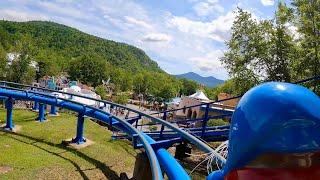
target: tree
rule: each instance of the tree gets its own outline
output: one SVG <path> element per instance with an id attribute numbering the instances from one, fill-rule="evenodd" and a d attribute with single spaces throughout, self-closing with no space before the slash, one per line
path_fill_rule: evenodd
<path id="1" fill-rule="evenodd" d="M 236 94 L 242 94 L 255 85 L 265 81 L 285 81 L 289 82 L 291 79 L 291 69 L 296 53 L 296 47 L 292 37 L 288 32 L 288 28 L 287 24 L 291 21 L 292 11 L 287 8 L 285 4 L 280 2 L 276 14 L 274 21 L 264 20 L 259 21 L 252 18 L 251 14 L 240 9 L 238 9 L 238 14 L 232 26 L 232 34 L 231 39 L 227 42 L 228 50 L 221 59 L 222 62 L 225 66 L 233 80 Z"/>
<path id="2" fill-rule="evenodd" d="M 290 65 L 294 59 L 295 49 L 292 36 L 289 35 L 287 25 L 292 19 L 292 11 L 288 8 L 287 8 L 285 4 L 281 2 L 279 2 L 277 11 L 275 17 L 274 26 L 271 30 L 271 47 L 270 49 L 271 61 L 266 63 L 272 68 L 269 68 L 268 76 L 268 80 L 279 81 L 283 81 L 290 82 L 291 80 L 290 69 Z"/>
<path id="3" fill-rule="evenodd" d="M 230 94 L 234 96 L 240 95 L 242 93 L 236 91 L 235 83 L 234 79 L 230 79 L 224 82 L 224 83 L 212 88 L 205 87 L 204 89 L 206 94 L 207 95 L 209 99 L 214 100 L 218 100 L 218 95 L 221 93 L 226 93 Z"/>
<path id="4" fill-rule="evenodd" d="M 133 78 L 133 91 L 137 94 L 141 94 L 145 96 L 148 96 L 146 95 L 150 94 L 150 90 L 151 90 L 154 83 L 152 77 L 152 73 L 150 72 L 145 71 L 141 71 L 141 72 L 135 74 Z"/>
<path id="5" fill-rule="evenodd" d="M 12 63 L 12 65 L 8 67 L 7 74 L 6 76 L 7 80 L 14 82 L 21 83 L 29 84 L 32 83 L 35 78 L 36 73 L 34 68 L 30 66 L 30 59 L 28 55 L 26 54 L 20 54 Z"/>
<path id="6" fill-rule="evenodd" d="M 101 60 L 97 57 L 82 56 L 82 57 L 75 60 L 71 62 L 69 67 L 68 70 L 68 74 L 70 75 L 70 79 L 74 80 L 78 80 L 83 83 L 94 86 L 95 87 L 102 83 L 102 80 L 106 78 L 105 73 L 107 71 L 106 66 L 106 62 L 102 60 Z"/>
<path id="7" fill-rule="evenodd" d="M 39 62 L 38 63 L 39 69 L 39 77 L 48 76 L 55 76 L 59 75 L 59 72 L 62 72 L 62 67 L 61 60 L 60 60 L 62 57 L 55 53 L 46 51 L 44 50 L 40 50 L 35 57 L 35 61 Z"/>
<path id="8" fill-rule="evenodd" d="M 0 78 L 1 80 L 5 80 L 6 75 L 7 71 L 6 67 L 7 65 L 6 53 L 3 47 L 2 46 L 1 44 L 0 46 Z"/>
<path id="9" fill-rule="evenodd" d="M 150 91 L 148 92 L 156 98 L 158 102 L 163 102 L 168 101 L 174 97 L 178 94 L 181 87 L 180 81 L 176 79 L 176 78 L 166 74 L 160 73 L 154 73 L 151 79 L 152 84 L 151 85 L 149 90 Z"/>
<path id="10" fill-rule="evenodd" d="M 194 81 L 192 81 L 184 78 L 180 80 L 181 82 L 181 88 L 179 93 L 182 95 L 190 95 L 196 92 L 196 91 L 199 87 L 198 83 Z"/>
<path id="11" fill-rule="evenodd" d="M 299 43 L 301 44 L 299 53 L 301 54 L 300 62 L 296 63 L 298 68 L 296 68 L 300 70 L 300 77 L 315 76 L 320 74 L 320 59 L 319 61 L 320 54 L 319 50 L 320 42 L 320 0 L 293 0 L 293 5 L 295 13 L 295 18 L 298 20 L 295 22 L 298 29 L 299 34 L 300 32 L 300 39 Z M 317 91 L 318 85 L 314 84 L 315 89 L 313 90 Z"/>
<path id="12" fill-rule="evenodd" d="M 7 78 L 10 81 L 21 83 L 30 83 L 34 80 L 35 76 L 35 69 L 29 65 L 36 52 L 36 50 L 34 46 L 30 36 L 28 35 L 27 35 L 23 37 L 22 36 L 21 40 L 16 42 L 14 47 L 12 49 L 13 52 L 15 52 L 16 56 L 12 63 L 12 65 L 8 67 L 8 71 Z"/>
<path id="13" fill-rule="evenodd" d="M 128 91 L 132 89 L 132 80 L 131 73 L 128 72 L 121 68 L 113 67 L 113 69 L 110 73 L 111 83 L 112 81 L 115 85 L 115 91 L 118 92 L 122 91 L 123 92 Z"/>
<path id="14" fill-rule="evenodd" d="M 254 85 L 259 83 L 263 79 L 265 78 L 265 68 L 263 65 L 263 60 L 266 56 L 265 50 L 268 43 L 264 41 L 264 36 L 262 36 L 260 27 L 257 22 L 252 18 L 250 13 L 246 12 L 241 9 L 238 9 L 238 14 L 235 20 L 231 29 L 232 33 L 231 38 L 226 44 L 228 48 L 228 50 L 221 59 L 222 62 L 228 71 L 231 77 L 234 78 L 234 81 L 239 92 L 245 92 L 249 89 Z"/>

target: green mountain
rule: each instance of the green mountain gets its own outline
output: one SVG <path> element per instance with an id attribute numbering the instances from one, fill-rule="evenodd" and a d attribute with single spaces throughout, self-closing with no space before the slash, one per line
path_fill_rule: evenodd
<path id="1" fill-rule="evenodd" d="M 224 81 L 216 78 L 212 76 L 207 77 L 203 77 L 193 72 L 189 72 L 187 73 L 178 75 L 174 75 L 178 78 L 184 78 L 190 80 L 192 80 L 200 84 L 202 84 L 206 86 L 211 88 L 221 84 L 225 82 Z"/>
<path id="2" fill-rule="evenodd" d="M 161 72 L 164 72 L 158 67 L 157 63 L 150 59 L 145 53 L 145 52 L 138 48 L 127 44 L 108 40 L 84 33 L 74 28 L 52 22 L 42 21 L 15 22 L 0 20 L 0 47 L 2 45 L 6 52 L 13 52 L 14 50 L 13 46 L 23 38 L 28 38 L 35 47 L 34 51 L 37 57 L 43 57 L 48 58 L 49 55 L 62 66 L 67 65 L 70 60 L 83 56 L 92 57 L 96 57 L 102 61 L 104 60 L 117 67 L 122 68 L 131 72 L 136 72 L 142 70 Z"/>
<path id="3" fill-rule="evenodd" d="M 51 22 L 40 21 L 20 22 L 15 22 L 0 20 L 0 80 L 10 81 L 29 84 L 46 75 L 56 76 L 66 72 L 70 80 L 76 80 L 101 90 L 100 92 L 105 92 L 101 85 L 103 80 L 111 79 L 114 101 L 117 101 L 118 96 L 124 99 L 124 95 L 120 96 L 121 92 L 132 92 L 143 95 L 159 102 L 168 101 L 179 93 L 184 94 L 194 92 L 197 88 L 196 82 L 185 80 L 180 80 L 166 73 L 140 49 L 130 45 L 109 40 L 90 35 L 73 28 L 63 25 Z M 7 64 L 7 59 L 8 52 L 15 59 L 9 67 Z M 31 61 L 36 61 L 38 64 L 38 70 L 30 66 Z"/>

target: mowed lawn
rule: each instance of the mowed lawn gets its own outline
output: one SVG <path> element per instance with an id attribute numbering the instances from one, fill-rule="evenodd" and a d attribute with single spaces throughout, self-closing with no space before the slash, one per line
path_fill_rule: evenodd
<path id="1" fill-rule="evenodd" d="M 121 140 L 111 140 L 112 133 L 99 125 L 87 119 L 85 121 L 85 137 L 95 142 L 92 145 L 79 150 L 77 150 L 61 145 L 62 140 L 75 137 L 76 127 L 76 115 L 63 113 L 58 117 L 47 117 L 48 121 L 44 123 L 40 123 L 35 121 L 37 113 L 25 110 L 19 110 L 15 109 L 13 115 L 14 124 L 22 126 L 20 132 L 16 133 L 11 133 L 0 131 L 0 179 L 94 179 L 118 179 L 121 172 L 126 172 L 130 176 L 132 175 L 135 161 L 135 157 L 138 151 L 134 150 L 130 142 Z M 6 114 L 4 109 L 0 109 L 0 124 L 4 124 Z"/>

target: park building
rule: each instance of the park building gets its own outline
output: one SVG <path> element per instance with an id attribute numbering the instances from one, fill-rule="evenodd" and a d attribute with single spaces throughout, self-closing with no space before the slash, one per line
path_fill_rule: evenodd
<path id="1" fill-rule="evenodd" d="M 180 98 L 174 98 L 174 100 L 168 104 L 168 109 L 180 109 L 178 110 L 173 112 L 172 116 L 173 116 L 172 120 L 185 121 L 183 120 L 199 119 L 203 118 L 205 116 L 206 108 L 206 103 L 214 102 L 208 98 L 203 91 L 199 90 L 197 92 L 189 96 L 184 96 Z M 237 99 L 233 99 L 220 102 L 213 103 L 209 105 L 208 115 L 211 116 L 218 116 L 226 114 L 229 114 L 233 112 L 239 100 L 238 97 Z M 231 98 L 231 95 L 230 95 L 226 93 L 220 93 L 218 96 L 218 101 L 221 100 Z M 191 125 L 197 127 L 201 126 L 202 122 L 198 121 L 199 122 L 195 122 Z M 231 118 L 229 117 L 224 120 L 228 120 Z M 198 106 L 196 105 L 201 105 L 199 104 L 203 104 L 202 106 Z M 187 124 L 191 124 L 192 122 L 190 123 L 185 123 Z M 196 107 L 191 107 L 194 106 Z"/>

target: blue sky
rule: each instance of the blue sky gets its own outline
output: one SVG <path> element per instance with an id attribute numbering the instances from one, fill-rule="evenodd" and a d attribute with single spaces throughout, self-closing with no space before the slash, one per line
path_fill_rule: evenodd
<path id="1" fill-rule="evenodd" d="M 235 17 L 234 10 L 238 7 L 242 8 L 252 13 L 254 17 L 261 19 L 270 18 L 273 16 L 277 2 L 273 0 L 159 0 L 55 0 L 0 0 L 0 18 L 3 19 L 19 21 L 38 20 L 46 20 L 60 23 L 74 27 L 84 32 L 108 39 L 123 42 L 134 45 L 142 49 L 166 71 L 171 74 L 178 74 L 192 71 L 200 74 L 204 76 L 214 76 L 221 79 L 227 79 L 229 75 L 218 60 L 226 49 L 224 42 L 230 37 L 230 28 Z"/>

